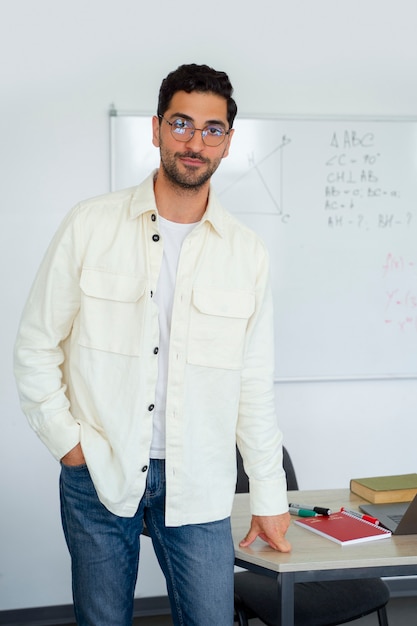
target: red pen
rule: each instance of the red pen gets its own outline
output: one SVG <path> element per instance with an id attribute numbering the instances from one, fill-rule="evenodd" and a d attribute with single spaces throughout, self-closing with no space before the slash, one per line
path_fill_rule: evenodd
<path id="1" fill-rule="evenodd" d="M 379 525 L 379 522 L 380 523 L 378 519 L 368 515 L 364 514 L 362 514 L 359 512 L 347 509 L 345 507 L 341 507 L 341 511 L 343 511 L 355 517 L 357 517 L 364 520 L 374 524 L 375 525 Z"/>

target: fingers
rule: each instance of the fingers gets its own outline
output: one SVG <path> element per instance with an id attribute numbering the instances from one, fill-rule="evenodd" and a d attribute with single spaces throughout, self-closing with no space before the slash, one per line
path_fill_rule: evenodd
<path id="1" fill-rule="evenodd" d="M 239 544 L 240 547 L 247 547 L 253 543 L 258 535 L 258 533 L 252 530 L 250 530 L 247 534 L 246 536 Z"/>
<path id="2" fill-rule="evenodd" d="M 285 553 L 291 551 L 291 545 L 285 537 L 290 521 L 290 517 L 288 513 L 274 516 L 259 516 L 253 515 L 250 528 L 245 538 L 239 543 L 240 547 L 248 547 L 259 537 L 275 550 Z"/>
<path id="3" fill-rule="evenodd" d="M 271 538 L 260 534 L 259 537 L 263 539 L 269 545 L 275 550 L 286 553 L 291 551 L 291 545 L 289 541 L 284 537 L 277 537 Z"/>
<path id="4" fill-rule="evenodd" d="M 291 545 L 289 541 L 283 536 L 276 536 L 272 538 L 268 536 L 263 533 L 258 533 L 254 531 L 249 531 L 249 532 L 244 539 L 240 541 L 239 546 L 242 547 L 249 547 L 255 540 L 258 536 L 275 550 L 286 553 L 291 551 Z"/>

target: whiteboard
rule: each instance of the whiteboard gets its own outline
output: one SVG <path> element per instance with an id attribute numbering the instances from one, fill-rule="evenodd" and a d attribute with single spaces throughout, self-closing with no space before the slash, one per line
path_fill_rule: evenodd
<path id="1" fill-rule="evenodd" d="M 259 119 L 237 118 L 230 153 L 213 177 L 213 185 L 224 206 L 259 234 L 269 248 L 275 313 L 276 380 L 315 380 L 417 377 L 417 119 L 403 118 L 382 119 L 350 118 L 290 118 Z M 159 152 L 152 144 L 151 115 L 119 112 L 112 108 L 110 113 L 111 189 L 115 190 L 137 184 L 159 163 Z"/>

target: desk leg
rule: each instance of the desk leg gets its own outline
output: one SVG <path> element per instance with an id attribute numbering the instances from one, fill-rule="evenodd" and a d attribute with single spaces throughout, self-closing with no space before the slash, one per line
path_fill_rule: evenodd
<path id="1" fill-rule="evenodd" d="M 280 622 L 281 626 L 294 626 L 294 574 L 290 571 L 285 573 L 281 573 L 278 578 L 280 585 L 279 584 L 280 603 L 281 609 Z"/>

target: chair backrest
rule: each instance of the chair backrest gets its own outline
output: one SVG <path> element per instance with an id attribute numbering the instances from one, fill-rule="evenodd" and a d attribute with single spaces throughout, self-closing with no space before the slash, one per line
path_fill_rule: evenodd
<path id="1" fill-rule="evenodd" d="M 294 468 L 289 454 L 286 448 L 283 446 L 283 466 L 286 473 L 287 486 L 287 490 L 298 490 L 298 484 Z M 237 450 L 237 476 L 236 493 L 247 493 L 249 490 L 249 480 L 244 470 L 242 458 L 238 449 Z"/>
<path id="2" fill-rule="evenodd" d="M 299 489 L 297 480 L 296 475 L 293 464 L 287 449 L 283 446 L 283 466 L 286 473 L 287 486 L 287 490 L 291 491 L 292 490 L 297 490 Z"/>

